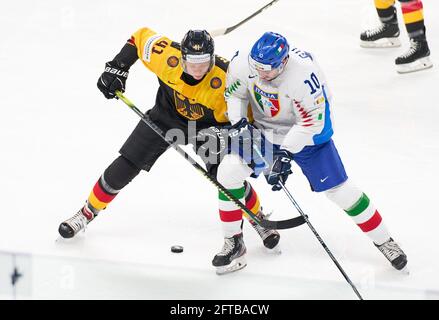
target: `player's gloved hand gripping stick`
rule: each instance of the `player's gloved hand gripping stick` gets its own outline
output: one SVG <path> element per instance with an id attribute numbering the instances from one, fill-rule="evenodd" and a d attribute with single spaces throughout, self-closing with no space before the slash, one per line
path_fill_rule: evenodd
<path id="1" fill-rule="evenodd" d="M 299 226 L 305 223 L 304 217 L 300 216 L 285 220 L 273 221 L 259 218 L 252 212 L 241 202 L 237 199 L 221 184 L 213 177 L 187 153 L 180 147 L 171 141 L 167 140 L 163 132 L 148 116 L 143 114 L 138 108 L 119 91 L 116 91 L 116 96 L 121 100 L 141 118 L 141 120 L 153 130 L 165 141 L 187 160 L 192 164 L 192 166 L 212 183 L 225 195 L 241 209 L 242 209 L 245 214 L 262 227 L 269 229 L 287 229 Z"/>

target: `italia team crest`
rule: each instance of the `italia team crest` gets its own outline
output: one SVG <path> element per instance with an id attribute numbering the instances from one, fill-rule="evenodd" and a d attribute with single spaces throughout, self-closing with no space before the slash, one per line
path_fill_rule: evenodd
<path id="1" fill-rule="evenodd" d="M 253 87 L 255 98 L 263 113 L 272 117 L 276 116 L 279 112 L 280 110 L 279 97 L 278 93 L 270 93 L 265 91 L 260 88 L 255 84 L 254 83 L 254 87 Z"/>

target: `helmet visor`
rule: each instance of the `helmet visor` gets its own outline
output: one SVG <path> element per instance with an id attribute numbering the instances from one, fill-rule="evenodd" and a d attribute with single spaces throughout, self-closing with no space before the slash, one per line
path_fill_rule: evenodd
<path id="1" fill-rule="evenodd" d="M 186 62 L 197 64 L 200 63 L 210 62 L 211 60 L 211 55 L 209 54 L 194 55 L 190 54 L 186 54 L 183 60 Z"/>
<path id="2" fill-rule="evenodd" d="M 257 71 L 269 71 L 273 70 L 272 66 L 268 64 L 269 65 L 261 63 L 255 60 L 249 55 L 249 64 L 252 70 Z M 276 69 L 275 67 L 274 69 Z"/>
<path id="3" fill-rule="evenodd" d="M 196 55 L 192 54 L 186 54 L 181 56 L 181 62 L 184 72 L 192 76 L 197 79 L 211 70 L 214 65 L 214 56 L 210 54 L 200 54 Z"/>

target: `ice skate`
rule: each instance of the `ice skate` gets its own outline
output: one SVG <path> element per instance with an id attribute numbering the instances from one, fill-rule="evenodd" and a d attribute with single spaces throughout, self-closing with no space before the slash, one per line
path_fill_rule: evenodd
<path id="1" fill-rule="evenodd" d="M 389 240 L 384 243 L 380 245 L 375 245 L 380 251 L 389 261 L 395 269 L 402 271 L 405 273 L 408 273 L 408 270 L 406 266 L 407 264 L 407 257 L 406 255 L 395 241 L 391 238 Z"/>
<path id="2" fill-rule="evenodd" d="M 221 251 L 217 254 L 215 256 L 212 263 L 216 268 L 216 274 L 221 275 L 239 270 L 245 267 L 247 264 L 245 259 L 246 249 L 245 245 L 243 241 L 243 237 L 242 232 L 230 238 L 224 238 L 224 245 Z"/>
<path id="3" fill-rule="evenodd" d="M 280 235 L 278 231 L 277 230 L 267 229 L 259 225 L 255 222 L 253 220 L 249 220 L 252 226 L 257 232 L 261 238 L 263 242 L 265 248 L 271 253 L 281 253 L 281 251 L 279 243 L 280 239 Z M 257 216 L 262 219 L 266 219 L 270 216 L 268 215 L 264 215 L 260 210 L 257 215 Z"/>
<path id="4" fill-rule="evenodd" d="M 410 39 L 410 47 L 408 51 L 404 54 L 396 58 L 395 62 L 397 69 L 397 73 L 406 73 L 418 71 L 425 69 L 431 68 L 433 65 L 429 58 L 430 52 L 427 41 L 422 39 Z"/>
<path id="5" fill-rule="evenodd" d="M 379 26 L 375 28 L 367 30 L 361 33 L 360 38 L 361 39 L 360 46 L 366 48 L 381 48 L 398 47 L 402 44 L 399 39 L 400 32 L 399 29 L 398 24 L 392 23 L 384 23 Z"/>
<path id="6" fill-rule="evenodd" d="M 58 230 L 61 237 L 66 239 L 73 238 L 76 234 L 82 230 L 85 231 L 86 227 L 95 217 L 93 213 L 91 212 L 85 206 L 79 210 L 74 216 L 61 223 Z"/>

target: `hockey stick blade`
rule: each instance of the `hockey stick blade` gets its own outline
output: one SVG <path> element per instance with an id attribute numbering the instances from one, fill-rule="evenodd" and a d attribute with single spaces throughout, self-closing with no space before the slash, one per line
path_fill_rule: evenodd
<path id="1" fill-rule="evenodd" d="M 213 38 L 214 36 L 214 38 L 219 36 L 224 35 L 227 33 L 227 28 L 223 28 L 221 29 L 217 29 L 209 31 L 209 33 Z"/>
<path id="2" fill-rule="evenodd" d="M 229 33 L 242 25 L 260 13 L 274 4 L 280 0 L 273 0 L 255 12 L 254 13 L 238 23 L 232 26 L 226 28 L 216 29 L 209 32 L 212 37 L 215 37 L 228 34 Z"/>
<path id="3" fill-rule="evenodd" d="M 297 227 L 306 223 L 306 221 L 304 217 L 300 216 L 297 217 L 285 220 L 274 221 L 270 220 L 261 220 L 259 225 L 267 229 L 275 229 L 279 230 L 284 229 L 289 229 Z"/>

